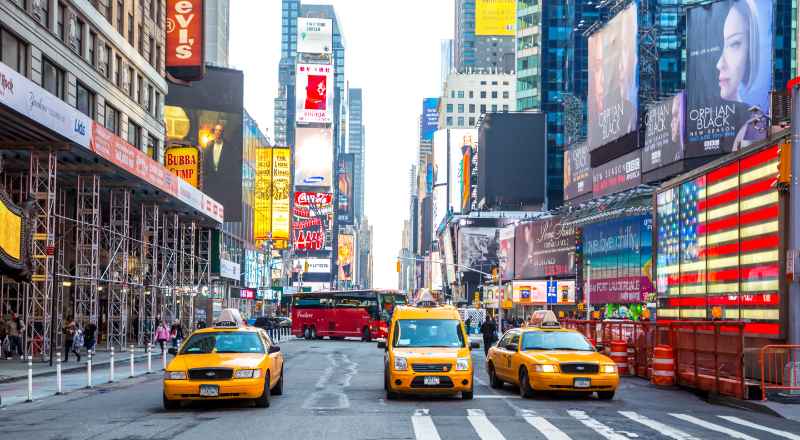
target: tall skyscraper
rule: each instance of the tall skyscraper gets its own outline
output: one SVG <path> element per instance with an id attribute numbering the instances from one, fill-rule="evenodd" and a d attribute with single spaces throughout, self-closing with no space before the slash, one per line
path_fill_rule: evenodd
<path id="1" fill-rule="evenodd" d="M 476 9 L 476 0 L 455 0 L 455 37 L 453 41 L 453 61 L 455 68 L 458 72 L 465 72 L 469 70 L 498 70 L 504 72 L 510 72 L 514 70 L 514 55 L 513 16 L 510 17 L 509 23 L 503 26 L 504 32 L 493 32 L 489 30 L 476 31 L 476 26 L 482 17 Z M 513 6 L 513 1 L 503 1 L 483 2 L 485 8 L 503 8 L 510 4 Z M 512 32 L 508 35 L 507 26 L 512 26 Z M 492 15 L 496 16 L 496 11 L 492 11 Z"/>
<path id="2" fill-rule="evenodd" d="M 221 67 L 228 67 L 229 61 L 229 40 L 230 0 L 205 0 L 204 5 L 204 30 L 205 28 L 204 54 L 206 63 Z"/>
<path id="3" fill-rule="evenodd" d="M 350 88 L 348 95 L 348 129 L 349 131 L 347 152 L 354 154 L 354 217 L 358 224 L 364 217 L 364 194 L 365 160 L 365 147 L 364 128 L 362 116 L 363 108 L 363 100 L 362 89 L 358 88 Z"/>
<path id="4" fill-rule="evenodd" d="M 443 39 L 440 46 L 441 52 L 440 82 L 442 85 L 446 81 L 449 74 L 453 69 L 454 65 L 453 54 L 453 49 L 454 39 Z"/>

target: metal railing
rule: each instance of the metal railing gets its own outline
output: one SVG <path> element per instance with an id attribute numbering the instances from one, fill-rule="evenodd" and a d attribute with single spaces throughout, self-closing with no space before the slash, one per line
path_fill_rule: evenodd
<path id="1" fill-rule="evenodd" d="M 759 352 L 759 362 L 761 373 L 761 382 L 762 400 L 767 400 L 768 396 L 770 390 L 779 390 L 788 392 L 792 398 L 800 401 L 800 345 L 764 345 Z"/>

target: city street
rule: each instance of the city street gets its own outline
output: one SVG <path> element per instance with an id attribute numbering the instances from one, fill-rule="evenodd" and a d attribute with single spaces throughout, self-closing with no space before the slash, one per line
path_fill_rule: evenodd
<path id="1" fill-rule="evenodd" d="M 169 413 L 162 408 L 160 375 L 145 376 L 27 403 L 11 405 L 0 410 L 0 430 L 3 438 L 72 439 L 176 439 L 203 438 L 247 439 L 264 438 L 329 439 L 533 439 L 592 439 L 667 438 L 678 439 L 777 438 L 800 439 L 800 423 L 779 419 L 773 416 L 712 405 L 683 390 L 658 390 L 639 379 L 625 379 L 613 402 L 567 397 L 538 397 L 527 400 L 519 399 L 516 389 L 493 390 L 486 385 L 488 379 L 482 367 L 483 350 L 475 350 L 473 356 L 479 367 L 474 399 L 405 397 L 393 402 L 385 402 L 382 386 L 382 352 L 374 345 L 353 340 L 339 341 L 322 340 L 316 341 L 292 340 L 281 345 L 287 360 L 286 387 L 283 396 L 274 396 L 270 409 L 256 409 L 249 402 L 193 404 Z"/>

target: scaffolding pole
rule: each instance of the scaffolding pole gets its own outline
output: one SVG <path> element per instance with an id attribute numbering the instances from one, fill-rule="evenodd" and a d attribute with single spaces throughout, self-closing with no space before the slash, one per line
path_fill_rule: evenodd
<path id="1" fill-rule="evenodd" d="M 77 181 L 76 213 L 75 272 L 76 278 L 74 282 L 75 290 L 74 313 L 76 323 L 84 329 L 90 322 L 98 325 L 98 284 L 100 228 L 100 200 L 99 179 L 97 175 L 78 176 Z"/>
<path id="2" fill-rule="evenodd" d="M 56 244 L 58 251 L 56 254 L 56 263 L 55 279 L 53 280 L 54 286 L 55 300 L 51 302 L 55 308 L 52 312 L 54 319 L 50 320 L 55 327 L 55 332 L 53 332 L 55 339 L 52 343 L 55 347 L 59 347 L 63 346 L 63 338 L 64 318 L 65 302 L 69 288 L 59 281 L 58 274 L 65 273 L 69 273 L 66 267 L 66 250 L 69 244 L 67 231 L 66 212 L 67 192 L 63 189 L 59 189 L 56 201 Z"/>
<path id="3" fill-rule="evenodd" d="M 195 288 L 196 256 L 195 250 L 197 231 L 196 225 L 194 221 L 180 224 L 180 264 L 179 283 L 182 294 L 180 300 L 180 316 L 181 324 L 184 329 L 192 329 L 194 318 L 194 298 L 196 294 Z"/>
<path id="4" fill-rule="evenodd" d="M 211 229 L 201 228 L 198 233 L 198 253 L 197 260 L 198 264 L 196 285 L 195 292 L 202 292 L 207 289 L 210 284 L 210 263 L 211 253 L 212 233 Z"/>
<path id="5" fill-rule="evenodd" d="M 161 319 L 170 322 L 174 320 L 177 316 L 176 303 L 177 263 L 178 265 L 178 233 L 179 223 L 177 214 L 172 213 L 163 215 L 161 225 L 160 236 L 162 244 L 160 255 L 161 259 L 160 282 L 158 283 L 162 292 L 161 298 L 162 302 L 160 312 Z"/>
<path id="6" fill-rule="evenodd" d="M 108 284 L 107 329 L 107 348 L 117 347 L 121 349 L 127 345 L 128 286 L 128 270 L 130 223 L 130 191 L 126 189 L 111 189 L 110 194 L 109 217 L 108 252 L 108 263 L 103 275 L 111 280 Z"/>
<path id="7" fill-rule="evenodd" d="M 155 286 L 158 280 L 158 248 L 160 244 L 159 239 L 159 210 L 157 205 L 143 205 L 141 212 L 141 261 L 142 287 L 140 287 L 138 344 L 143 345 L 152 339 L 147 339 L 145 335 L 152 335 L 155 329 L 155 320 L 157 316 L 157 301 L 158 295 Z"/>
<path id="8" fill-rule="evenodd" d="M 33 228 L 32 253 L 33 267 L 31 283 L 25 284 L 25 329 L 25 354 L 29 356 L 39 356 L 43 359 L 48 356 L 51 346 L 50 342 L 51 312 L 51 297 L 53 293 L 52 265 L 55 242 L 55 216 L 57 161 L 57 152 L 32 152 L 30 156 L 29 189 L 30 198 L 34 206 L 32 218 Z"/>

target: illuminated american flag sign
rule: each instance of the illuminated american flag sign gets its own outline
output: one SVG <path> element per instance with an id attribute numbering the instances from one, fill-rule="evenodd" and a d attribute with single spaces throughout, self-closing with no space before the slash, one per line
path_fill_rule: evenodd
<path id="1" fill-rule="evenodd" d="M 719 319 L 752 321 L 746 327 L 747 333 L 769 336 L 779 336 L 781 332 L 780 318 L 779 255 L 779 194 L 776 187 L 779 150 L 774 146 L 737 159 L 704 174 L 659 192 L 656 197 L 657 227 L 658 240 L 656 277 L 659 302 L 658 317 L 663 320 L 680 319 Z"/>

